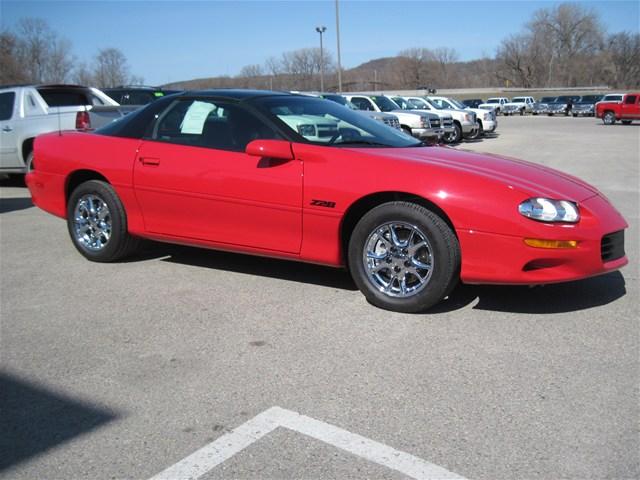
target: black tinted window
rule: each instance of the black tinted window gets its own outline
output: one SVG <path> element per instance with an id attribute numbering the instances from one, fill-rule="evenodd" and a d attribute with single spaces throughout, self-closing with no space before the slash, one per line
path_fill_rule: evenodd
<path id="1" fill-rule="evenodd" d="M 89 90 L 79 89 L 39 89 L 38 91 L 49 107 L 55 107 L 74 106 L 87 105 L 91 105 L 93 104 L 91 100 L 92 95 Z"/>
<path id="2" fill-rule="evenodd" d="M 6 93 L 0 93 L 0 120 L 7 120 L 11 119 L 13 111 L 15 100 L 15 92 L 8 92 Z"/>
<path id="3" fill-rule="evenodd" d="M 151 124 L 158 114 L 166 108 L 170 103 L 172 99 L 166 99 L 155 102 L 132 112 L 123 117 L 96 130 L 94 133 L 105 135 L 130 138 L 143 138 L 145 134 L 150 128 Z"/>
<path id="4" fill-rule="evenodd" d="M 235 151 L 244 151 L 248 143 L 257 139 L 275 139 L 280 137 L 271 128 L 267 126 L 253 114 L 236 104 L 221 102 L 211 99 L 190 99 L 176 102 L 166 113 L 161 116 L 152 136 L 154 140 L 185 145 Z"/>
<path id="5" fill-rule="evenodd" d="M 634 95 L 628 95 L 626 98 L 625 103 L 628 104 L 634 104 L 636 101 L 636 96 Z"/>

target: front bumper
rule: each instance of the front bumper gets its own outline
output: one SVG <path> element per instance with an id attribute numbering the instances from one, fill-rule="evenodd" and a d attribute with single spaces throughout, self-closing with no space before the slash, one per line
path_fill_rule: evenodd
<path id="1" fill-rule="evenodd" d="M 497 119 L 495 120 L 482 120 L 481 119 L 484 132 L 489 133 L 491 133 L 495 131 L 498 125 L 498 123 Z"/>
<path id="2" fill-rule="evenodd" d="M 441 128 L 412 128 L 411 131 L 413 136 L 421 140 L 430 139 L 435 139 L 440 140 L 444 134 L 444 130 Z"/>
<path id="3" fill-rule="evenodd" d="M 474 230 L 457 230 L 462 256 L 461 280 L 466 283 L 511 284 L 542 284 L 557 283 L 582 279 L 619 269 L 629 262 L 624 252 L 613 258 L 607 257 L 605 242 L 616 232 L 624 231 L 628 226 L 626 222 L 610 203 L 601 196 L 597 195 L 581 203 L 583 217 L 579 223 L 573 226 L 540 224 L 539 234 L 534 235 L 540 238 L 578 241 L 578 247 L 571 249 L 547 249 L 530 247 L 524 244 L 524 237 L 532 237 L 530 232 L 523 235 L 512 235 L 481 232 Z"/>
<path id="4" fill-rule="evenodd" d="M 468 134 L 472 132 L 477 126 L 475 122 L 462 122 L 461 125 L 462 133 L 464 134 Z"/>

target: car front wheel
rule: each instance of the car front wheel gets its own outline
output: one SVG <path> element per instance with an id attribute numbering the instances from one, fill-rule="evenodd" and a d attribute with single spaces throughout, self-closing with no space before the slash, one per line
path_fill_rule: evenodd
<path id="1" fill-rule="evenodd" d="M 444 220 L 432 211 L 414 203 L 396 201 L 377 206 L 364 215 L 356 226 L 350 239 L 348 250 L 348 264 L 355 283 L 370 303 L 382 308 L 398 312 L 413 313 L 423 312 L 438 303 L 451 291 L 458 281 L 460 264 L 460 250 L 456 236 Z"/>
<path id="2" fill-rule="evenodd" d="M 67 220 L 68 230 L 74 245 L 79 252 L 88 259 L 97 262 L 110 262 L 119 260 L 131 254 L 137 247 L 140 239 L 130 236 L 127 230 L 127 222 L 125 210 L 113 187 L 105 181 L 91 180 L 81 184 L 72 193 L 67 204 Z"/>
<path id="3" fill-rule="evenodd" d="M 460 142 L 462 138 L 462 130 L 459 124 L 458 123 L 454 123 L 454 132 L 448 133 L 445 134 L 443 138 L 444 142 L 448 144 L 451 144 Z"/>
<path id="4" fill-rule="evenodd" d="M 604 124 L 608 125 L 612 125 L 615 124 L 616 120 L 615 115 L 614 113 L 609 111 L 604 114 L 603 120 Z"/>

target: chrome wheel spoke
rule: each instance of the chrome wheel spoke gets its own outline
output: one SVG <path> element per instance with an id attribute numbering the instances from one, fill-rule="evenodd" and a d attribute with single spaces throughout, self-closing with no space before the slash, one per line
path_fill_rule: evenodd
<path id="1" fill-rule="evenodd" d="M 98 251 L 104 248 L 110 240 L 112 228 L 110 211 L 108 206 L 104 200 L 96 195 L 88 194 L 81 197 L 76 203 L 73 226 L 76 242 L 82 247 L 90 251 Z"/>
<path id="2" fill-rule="evenodd" d="M 378 227 L 372 231 L 366 241 L 362 257 L 367 277 L 375 288 L 386 295 L 393 297 L 405 298 L 416 294 L 424 288 L 432 278 L 433 262 L 432 248 L 427 236 L 416 226 L 405 222 L 388 222 Z"/>

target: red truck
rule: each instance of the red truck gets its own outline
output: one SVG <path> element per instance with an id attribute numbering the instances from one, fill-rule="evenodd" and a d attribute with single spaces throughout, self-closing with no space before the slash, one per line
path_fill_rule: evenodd
<path id="1" fill-rule="evenodd" d="M 596 116 L 603 119 L 603 122 L 607 125 L 613 125 L 619 119 L 624 125 L 629 124 L 634 120 L 640 120 L 640 93 L 636 93 L 618 94 L 607 94 L 602 100 L 596 104 Z"/>

